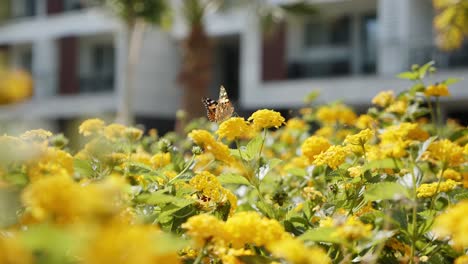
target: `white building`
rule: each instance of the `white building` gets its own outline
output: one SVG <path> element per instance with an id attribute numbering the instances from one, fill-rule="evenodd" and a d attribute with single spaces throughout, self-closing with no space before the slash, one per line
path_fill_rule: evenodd
<path id="1" fill-rule="evenodd" d="M 207 15 L 206 28 L 215 41 L 215 79 L 210 91 L 215 97 L 220 84 L 224 84 L 240 109 L 251 110 L 261 107 L 284 109 L 300 107 L 306 94 L 315 89 L 321 89 L 321 101 L 331 101 L 341 99 L 356 106 L 366 106 L 379 90 L 408 88 L 410 83 L 395 78 L 396 73 L 407 70 L 414 63 L 422 64 L 434 58 L 440 71 L 427 82 L 433 82 L 449 77 L 465 78 L 451 88 L 452 96 L 445 101 L 445 113 L 467 120 L 463 113 L 467 113 L 468 92 L 466 88 L 468 73 L 468 49 L 464 48 L 452 54 L 445 54 L 434 48 L 432 22 L 434 11 L 430 0 L 308 0 L 320 9 L 319 15 L 307 17 L 290 17 L 276 33 L 268 38 L 263 36 L 257 15 L 245 8 L 235 7 Z M 45 120 L 52 126 L 63 129 L 68 120 L 100 114 L 113 115 L 122 98 L 123 77 L 122 69 L 126 59 L 125 34 L 117 20 L 103 10 L 82 7 L 80 0 L 1 0 L 10 12 L 8 18 L 0 23 L 0 50 L 9 55 L 9 64 L 31 70 L 35 80 L 35 96 L 29 102 L 0 108 L 0 117 L 4 120 Z M 170 33 L 151 28 L 145 35 L 141 59 L 136 75 L 136 91 L 133 104 L 138 121 L 154 126 L 171 126 L 177 109 L 180 90 L 176 81 L 179 61 L 178 44 L 187 32 L 179 18 Z"/>

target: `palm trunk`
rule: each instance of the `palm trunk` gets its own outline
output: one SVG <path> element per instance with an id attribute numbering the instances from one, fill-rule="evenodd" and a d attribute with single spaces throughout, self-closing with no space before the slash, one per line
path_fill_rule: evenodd
<path id="1" fill-rule="evenodd" d="M 125 84 L 123 90 L 122 98 L 117 110 L 116 122 L 121 124 L 128 125 L 132 125 L 134 121 L 134 117 L 132 105 L 133 96 L 135 89 L 134 74 L 139 61 L 141 48 L 145 29 L 146 25 L 144 21 L 140 20 L 137 20 L 133 23 L 128 23 L 127 29 L 130 34 L 126 34 L 131 38 L 127 41 L 128 45 L 128 56 L 126 61 L 125 74 Z"/>
<path id="2" fill-rule="evenodd" d="M 182 85 L 183 90 L 182 101 L 182 108 L 186 113 L 186 118 L 177 120 L 176 130 L 181 133 L 186 121 L 205 115 L 205 111 L 200 99 L 208 94 L 208 87 L 212 79 L 212 55 L 211 42 L 204 29 L 203 25 L 200 23 L 191 26 L 190 34 L 188 36 L 184 41 L 182 45 L 182 66 L 179 75 L 179 81 Z"/>

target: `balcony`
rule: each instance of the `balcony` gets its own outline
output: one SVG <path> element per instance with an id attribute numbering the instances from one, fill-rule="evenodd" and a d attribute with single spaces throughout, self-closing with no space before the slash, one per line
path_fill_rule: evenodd
<path id="1" fill-rule="evenodd" d="M 433 60 L 438 64 L 436 66 L 441 69 L 450 69 L 464 67 L 468 67 L 468 42 L 465 42 L 459 49 L 450 52 L 446 52 L 439 49 L 433 45 L 421 46 L 415 47 L 410 50 L 409 57 L 409 62 L 413 64 L 417 64 L 421 65 L 427 62 Z"/>

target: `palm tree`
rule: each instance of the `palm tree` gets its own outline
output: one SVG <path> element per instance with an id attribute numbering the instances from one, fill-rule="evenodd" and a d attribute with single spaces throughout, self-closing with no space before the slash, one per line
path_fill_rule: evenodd
<path id="1" fill-rule="evenodd" d="M 126 72 L 125 94 L 118 110 L 117 118 L 121 123 L 130 124 L 132 120 L 131 107 L 131 96 L 133 92 L 133 76 L 135 67 L 138 61 L 143 32 L 147 22 L 158 25 L 168 25 L 172 14 L 179 9 L 188 29 L 188 33 L 182 44 L 182 64 L 178 79 L 182 86 L 183 91 L 181 108 L 187 115 L 186 121 L 204 114 L 203 107 L 199 100 L 208 94 L 208 86 L 211 81 L 213 73 L 212 61 L 213 61 L 211 40 L 205 31 L 204 18 L 209 10 L 216 10 L 224 7 L 227 0 L 182 0 L 180 6 L 170 4 L 171 0 L 97 0 L 110 6 L 123 20 L 129 33 L 129 48 Z M 276 24 L 282 21 L 285 17 L 286 12 L 310 14 L 316 10 L 301 1 L 297 1 L 292 4 L 284 5 L 271 4 L 268 0 L 239 0 L 239 5 L 250 5 L 262 19 L 263 27 L 269 29 L 274 29 Z M 178 123 L 179 131 L 185 125 Z"/>
<path id="2" fill-rule="evenodd" d="M 123 87 L 123 94 L 117 108 L 116 122 L 128 125 L 133 124 L 132 103 L 132 95 L 134 92 L 134 72 L 139 60 L 143 36 L 147 24 L 152 24 L 160 26 L 167 25 L 170 18 L 170 6 L 167 0 L 97 0 L 99 4 L 103 5 L 114 11 L 122 21 L 124 25 L 124 34 L 126 38 L 126 44 L 128 57 L 126 58 L 125 69 L 125 83 Z"/>

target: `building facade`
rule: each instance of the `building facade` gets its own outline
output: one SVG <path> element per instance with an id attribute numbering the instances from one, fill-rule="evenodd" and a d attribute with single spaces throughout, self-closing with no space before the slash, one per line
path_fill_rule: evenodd
<path id="1" fill-rule="evenodd" d="M 440 71 L 428 79 L 428 84 L 449 77 L 462 78 L 460 82 L 451 87 L 452 96 L 444 101 L 445 114 L 466 120 L 468 96 L 467 82 L 468 72 L 468 48 L 464 47 L 452 53 L 445 53 L 435 49 L 432 22 L 434 12 L 431 0 L 308 0 L 318 8 L 319 13 L 311 16 L 288 16 L 284 23 L 278 27 L 274 34 L 266 36 L 262 31 L 258 16 L 248 8 L 234 5 L 230 8 L 208 14 L 205 23 L 208 34 L 213 37 L 215 58 L 214 68 L 215 76 L 209 92 L 216 97 L 219 85 L 224 84 L 239 109 L 252 110 L 262 107 L 285 109 L 300 107 L 306 94 L 315 89 L 321 90 L 320 100 L 324 102 L 342 100 L 357 107 L 367 106 L 372 97 L 380 91 L 390 89 L 398 90 L 410 87 L 412 83 L 394 78 L 396 74 L 409 69 L 412 64 L 435 60 Z M 86 6 L 79 0 L 3 0 L 4 18 L 0 25 L 0 51 L 7 55 L 9 65 L 29 70 L 35 79 L 35 96 L 29 102 L 1 108 L 0 119 L 14 119 L 45 120 L 53 127 L 60 127 L 70 120 L 101 114 L 111 116 L 122 101 L 125 78 L 122 72 L 127 56 L 126 34 L 121 24 L 106 11 Z M 145 33 L 140 64 L 136 72 L 133 106 L 138 120 L 150 126 L 171 125 L 178 107 L 180 94 L 177 77 L 180 60 L 178 45 L 187 32 L 181 18 L 176 16 L 175 24 L 169 33 L 153 28 Z M 173 0 L 175 7 L 184 0 Z"/>

